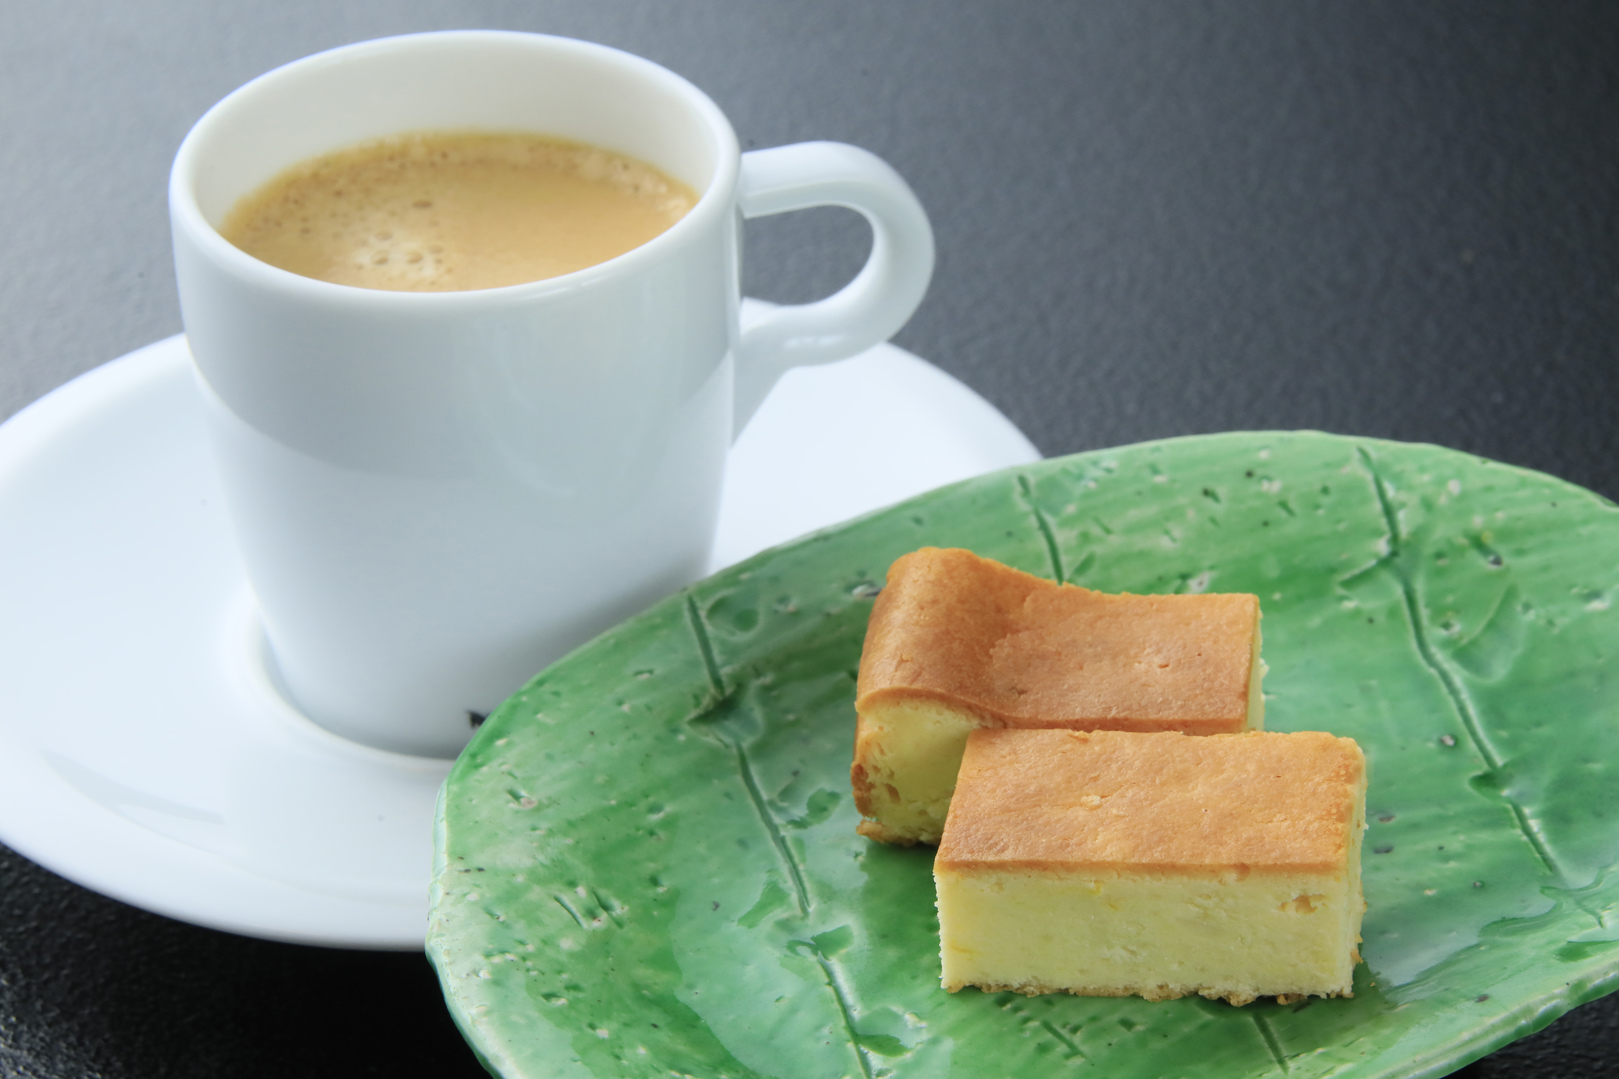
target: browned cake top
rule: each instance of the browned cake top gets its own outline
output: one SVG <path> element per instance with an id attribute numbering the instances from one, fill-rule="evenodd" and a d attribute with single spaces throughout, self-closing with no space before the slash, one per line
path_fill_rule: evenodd
<path id="1" fill-rule="evenodd" d="M 1322 732 L 1256 732 L 1194 737 L 1172 732 L 1147 734 L 1110 731 L 980 729 L 971 733 L 935 865 L 951 869 L 1125 869 L 1167 872 L 1332 872 L 1344 868 L 1351 841 L 1350 829 L 1365 782 L 1364 757 L 1354 741 Z"/>
<path id="2" fill-rule="evenodd" d="M 1248 594 L 1170 595 L 1112 595 L 1055 583 L 958 549 L 924 548 L 895 560 L 871 614 L 859 673 L 858 702 L 861 710 L 895 696 L 923 696 L 963 705 L 1012 725 L 1064 724 L 1079 721 L 1122 729 L 1157 729 L 1169 721 L 1186 730 L 1201 722 L 1239 730 L 1248 713 L 1252 644 L 1259 616 L 1258 598 Z"/>

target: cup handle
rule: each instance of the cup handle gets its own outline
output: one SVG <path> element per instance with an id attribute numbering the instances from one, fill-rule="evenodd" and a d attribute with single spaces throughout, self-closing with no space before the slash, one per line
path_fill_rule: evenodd
<path id="1" fill-rule="evenodd" d="M 736 354 L 734 435 L 739 434 L 782 374 L 792 366 L 822 364 L 851 357 L 887 339 L 911 317 L 927 289 L 934 263 L 934 241 L 925 210 L 900 175 L 878 156 L 854 146 L 835 142 L 808 142 L 743 153 L 737 200 L 744 219 L 821 206 L 842 206 L 861 212 L 872 228 L 872 248 L 863 269 L 840 291 L 813 303 L 778 307 L 742 332 Z"/>

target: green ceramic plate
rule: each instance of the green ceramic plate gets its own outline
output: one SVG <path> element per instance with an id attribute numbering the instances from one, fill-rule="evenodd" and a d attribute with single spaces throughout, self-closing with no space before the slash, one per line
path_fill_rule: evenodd
<path id="1" fill-rule="evenodd" d="M 1619 642 L 1619 509 L 1558 480 L 1436 448 L 1317 435 L 1248 433 L 1174 440 L 1061 459 L 956 485 L 772 551 L 691 587 L 549 668 L 492 716 L 451 773 L 441 807 L 430 950 L 455 1018 L 488 1067 L 505 1076 L 1027 1077 L 1440 1076 L 1619 984 Z M 895 556 L 925 544 L 966 547 L 1029 571 L 1114 592 L 1251 591 L 1262 597 L 1268 727 L 1327 730 L 1358 738 L 1371 764 L 1363 955 L 1352 998 L 1290 1006 L 942 992 L 928 849 L 894 850 L 860 839 L 848 784 L 854 682 L 870 600 Z"/>

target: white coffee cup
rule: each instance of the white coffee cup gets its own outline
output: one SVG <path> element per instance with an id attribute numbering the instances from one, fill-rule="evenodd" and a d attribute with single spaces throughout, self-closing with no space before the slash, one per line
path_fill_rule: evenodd
<path id="1" fill-rule="evenodd" d="M 357 742 L 416 755 L 453 756 L 470 736 L 469 713 L 485 713 L 552 659 L 699 575 L 712 540 L 726 452 L 733 438 L 787 367 L 850 357 L 894 333 L 920 303 L 933 267 L 933 242 L 924 211 L 901 178 L 874 155 L 844 144 L 810 143 L 740 154 L 735 134 L 716 104 L 684 79 L 646 60 L 596 44 L 514 32 L 445 32 L 371 41 L 304 58 L 247 83 L 207 112 L 182 143 L 171 174 L 170 205 L 180 300 L 227 503 L 281 681 L 291 700 L 316 722 Z M 530 131 L 587 142 L 652 163 L 701 193 L 693 210 L 665 233 L 627 254 L 562 277 L 488 290 L 439 293 L 372 291 L 301 277 L 257 261 L 222 239 L 217 227 L 236 201 L 295 163 L 371 139 L 414 130 Z M 874 245 L 864 269 L 840 292 L 813 304 L 783 307 L 744 332 L 738 327 L 740 219 L 819 205 L 850 206 L 871 221 Z"/>

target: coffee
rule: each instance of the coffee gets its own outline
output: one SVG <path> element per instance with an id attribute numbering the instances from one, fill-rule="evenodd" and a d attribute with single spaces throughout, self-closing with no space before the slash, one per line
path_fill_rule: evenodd
<path id="1" fill-rule="evenodd" d="M 529 134 L 423 132 L 376 140 L 294 166 L 237 203 L 219 231 L 236 247 L 269 264 L 300 275 L 340 284 L 395 291 L 455 291 L 492 288 L 559 276 L 614 258 L 656 237 L 680 219 L 698 200 L 693 190 L 648 164 L 585 144 Z"/>

